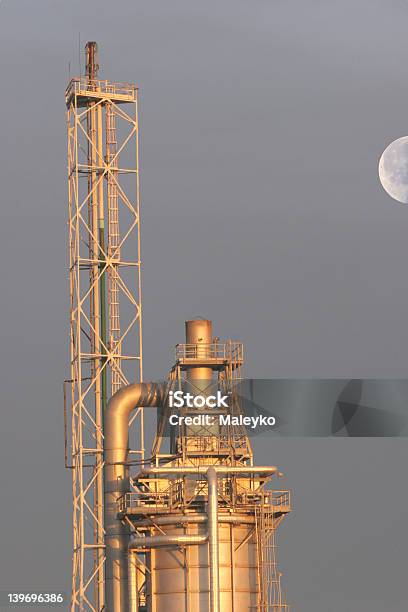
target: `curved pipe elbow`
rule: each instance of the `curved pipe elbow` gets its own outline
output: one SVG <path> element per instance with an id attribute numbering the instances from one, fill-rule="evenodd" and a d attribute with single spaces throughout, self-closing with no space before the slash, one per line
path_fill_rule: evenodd
<path id="1" fill-rule="evenodd" d="M 166 390 L 166 383 L 134 383 L 122 388 L 114 394 L 108 402 L 107 411 L 107 415 L 114 414 L 126 413 L 139 406 L 146 406 L 153 407 L 160 406 L 163 401 Z"/>
<path id="2" fill-rule="evenodd" d="M 166 393 L 166 385 L 163 383 L 136 383 L 127 386 L 121 389 L 111 397 L 108 403 L 105 415 L 105 450 L 118 450 L 124 446 L 127 448 L 128 424 L 129 417 L 134 409 L 141 407 L 159 407 L 163 405 Z"/>
<path id="3" fill-rule="evenodd" d="M 104 445 L 105 459 L 107 464 L 122 463 L 126 461 L 128 446 L 129 418 L 134 409 L 142 407 L 159 407 L 163 405 L 166 398 L 167 388 L 165 383 L 136 383 L 127 386 L 121 389 L 111 397 L 108 403 L 105 414 L 104 431 L 105 436 Z"/>

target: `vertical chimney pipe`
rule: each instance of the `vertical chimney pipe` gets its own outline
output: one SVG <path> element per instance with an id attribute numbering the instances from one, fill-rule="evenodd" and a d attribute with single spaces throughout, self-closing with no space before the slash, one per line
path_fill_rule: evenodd
<path id="1" fill-rule="evenodd" d="M 129 535 L 129 529 L 117 519 L 117 503 L 119 498 L 129 491 L 128 445 L 129 416 L 137 407 L 158 407 L 163 405 L 166 392 L 166 385 L 157 383 L 136 383 L 123 388 L 113 395 L 109 402 L 106 410 L 104 426 L 104 486 L 106 566 L 105 590 L 106 610 L 110 612 L 126 612 L 128 608 L 128 576 L 127 559 Z"/>

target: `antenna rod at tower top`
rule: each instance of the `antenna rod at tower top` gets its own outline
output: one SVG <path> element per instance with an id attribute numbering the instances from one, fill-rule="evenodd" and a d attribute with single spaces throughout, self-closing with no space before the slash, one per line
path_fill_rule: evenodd
<path id="1" fill-rule="evenodd" d="M 86 61 L 86 66 L 85 73 L 89 80 L 95 80 L 98 76 L 99 70 L 99 66 L 98 47 L 97 43 L 93 41 L 90 41 L 86 43 L 85 49 Z"/>

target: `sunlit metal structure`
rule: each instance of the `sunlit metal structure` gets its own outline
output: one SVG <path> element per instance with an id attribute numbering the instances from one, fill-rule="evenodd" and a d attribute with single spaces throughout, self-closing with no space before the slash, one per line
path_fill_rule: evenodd
<path id="1" fill-rule="evenodd" d="M 228 410 L 190 407 L 179 408 L 175 416 L 194 417 L 243 414 L 237 385 L 243 360 L 242 343 L 213 340 L 211 321 L 198 319 L 186 322 L 186 343 L 177 345 L 175 362 L 167 382 L 134 384 L 120 390 L 109 402 L 105 423 L 105 459 L 106 589 L 107 608 L 112 612 L 192 612 L 198 610 L 204 612 L 250 611 L 285 612 L 289 609 L 283 598 L 275 551 L 275 531 L 291 507 L 289 491 L 271 490 L 268 485 L 279 473 L 275 466 L 254 466 L 251 445 L 244 428 L 211 420 L 209 424 L 185 420 L 169 427 L 174 410 L 170 407 L 169 392 L 178 389 L 196 396 L 207 397 L 219 389 L 229 400 Z M 130 474 L 128 450 L 128 420 L 139 405 L 159 408 L 156 439 L 153 444 L 153 455 L 148 465 Z"/>
<path id="2" fill-rule="evenodd" d="M 108 397 L 130 381 L 142 381 L 142 316 L 141 307 L 138 143 L 138 93 L 135 85 L 98 80 L 98 52 L 96 43 L 91 42 L 86 45 L 86 75 L 70 81 L 66 91 L 68 135 L 69 269 L 70 295 L 70 358 L 71 362 L 70 393 L 66 392 L 71 434 L 67 436 L 68 462 L 73 474 L 73 539 L 72 609 L 101 610 L 104 605 L 104 562 L 105 558 L 103 514 L 103 421 Z M 143 457 L 144 450 L 143 427 L 143 411 L 141 407 L 133 419 L 138 440 L 134 452 Z"/>
<path id="3" fill-rule="evenodd" d="M 73 559 L 71 611 L 84 610 L 115 612 L 286 612 L 276 560 L 275 537 L 277 527 L 291 509 L 290 492 L 270 489 L 271 481 L 280 474 L 275 466 L 255 466 L 250 439 L 243 425 L 188 421 L 198 416 L 242 415 L 244 409 L 238 391 L 243 363 L 243 344 L 213 337 L 211 321 L 196 319 L 186 322 L 186 341 L 176 346 L 174 365 L 165 381 L 142 382 L 142 327 L 141 308 L 137 90 L 134 86 L 98 80 L 97 43 L 87 43 L 86 76 L 71 80 L 67 89 L 71 327 L 71 368 L 69 413 L 72 425 L 67 440 L 67 459 L 73 475 Z M 178 391 L 207 397 L 217 391 L 229 398 L 228 410 L 191 407 L 179 408 L 177 414 L 185 418 L 174 424 L 169 420 L 174 411 L 169 402 L 170 392 Z M 157 408 L 157 427 L 149 459 L 145 459 L 143 409 Z"/>

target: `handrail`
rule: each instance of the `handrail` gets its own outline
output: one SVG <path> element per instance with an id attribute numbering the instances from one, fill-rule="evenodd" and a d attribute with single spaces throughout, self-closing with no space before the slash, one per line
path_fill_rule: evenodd
<path id="1" fill-rule="evenodd" d="M 86 77 L 73 77 L 70 81 L 66 89 L 66 97 L 69 98 L 72 94 L 91 93 L 111 94 L 135 98 L 136 94 L 137 88 L 134 84 L 123 82 L 113 82 L 106 80 L 90 79 Z"/>
<path id="2" fill-rule="evenodd" d="M 243 360 L 243 344 L 239 342 L 233 342 L 221 343 L 217 342 L 215 343 L 207 343 L 193 344 L 183 343 L 177 344 L 175 348 L 176 360 L 183 359 L 225 359 Z"/>
<path id="3" fill-rule="evenodd" d="M 159 508 L 173 509 L 177 508 L 184 504 L 191 505 L 195 500 L 199 501 L 203 491 L 200 487 L 189 497 L 183 483 L 179 481 L 172 486 L 163 491 L 128 492 L 121 496 L 117 501 L 117 509 L 119 513 L 124 513 L 130 509 L 143 508 Z M 290 491 L 266 490 L 261 493 L 258 491 L 250 491 L 242 489 L 238 494 L 238 499 L 235 499 L 235 504 L 237 508 L 251 508 L 258 499 L 263 496 L 263 503 L 273 509 L 286 508 L 291 508 L 291 498 Z M 219 492 L 220 500 L 234 496 L 233 491 L 228 492 L 227 482 L 223 482 L 221 478 L 219 481 Z"/>

